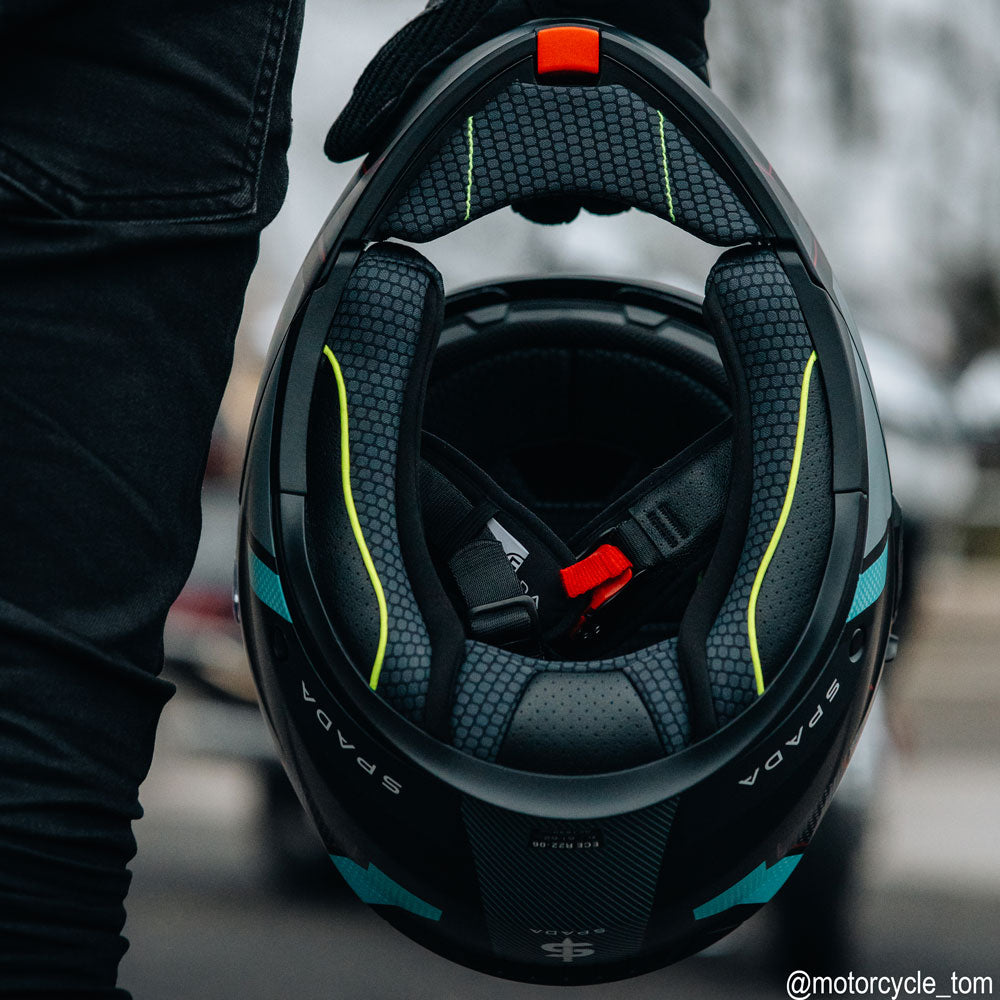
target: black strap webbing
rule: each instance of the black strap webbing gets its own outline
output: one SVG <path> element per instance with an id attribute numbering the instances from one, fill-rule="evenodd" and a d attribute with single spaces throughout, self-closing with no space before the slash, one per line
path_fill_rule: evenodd
<path id="1" fill-rule="evenodd" d="M 529 637 L 537 626 L 537 613 L 532 599 L 523 593 L 520 582 L 508 561 L 501 543 L 492 537 L 481 537 L 459 549 L 449 558 L 448 565 L 467 607 L 467 625 L 473 637 L 490 644 L 503 645 Z"/>
<path id="2" fill-rule="evenodd" d="M 633 613 L 618 614 L 616 632 L 634 627 L 633 619 L 654 612 L 666 582 L 686 577 L 711 551 L 725 507 L 732 451 L 730 422 L 725 422 L 659 468 L 611 506 L 579 537 L 575 549 L 586 556 L 602 544 L 616 545 L 632 564 L 631 576 L 645 580 L 643 584 L 630 583 L 613 599 L 619 612 L 634 604 Z M 441 573 L 446 568 L 453 582 L 453 594 L 470 637 L 495 645 L 506 646 L 532 641 L 557 642 L 571 634 L 577 636 L 588 597 L 571 600 L 560 585 L 545 598 L 543 621 L 551 624 L 540 626 L 539 610 L 488 524 L 501 508 L 488 497 L 467 496 L 436 464 L 424 459 L 421 465 L 420 490 L 426 537 Z M 604 644 L 624 640 L 605 629 Z M 604 615 L 601 604 L 586 616 Z"/>
<path id="3" fill-rule="evenodd" d="M 624 517 L 611 529 L 607 540 L 613 540 L 631 561 L 636 572 L 650 568 L 684 560 L 696 548 L 700 547 L 706 533 L 717 530 L 725 508 L 731 459 L 731 439 L 725 436 L 679 467 L 670 462 L 639 487 L 647 490 L 629 505 Z"/>
<path id="4" fill-rule="evenodd" d="M 433 551 L 446 562 L 465 607 L 465 624 L 470 637 L 495 645 L 509 645 L 532 638 L 537 631 L 538 617 L 534 602 L 525 594 L 500 542 L 491 533 L 486 525 L 497 512 L 497 506 L 487 499 L 475 505 L 436 468 L 424 460 L 421 470 L 421 500 L 427 537 Z"/>

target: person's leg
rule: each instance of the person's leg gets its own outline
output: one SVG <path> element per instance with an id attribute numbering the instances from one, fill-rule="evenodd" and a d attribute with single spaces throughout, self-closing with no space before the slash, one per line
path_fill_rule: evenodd
<path id="1" fill-rule="evenodd" d="M 285 191 L 291 79 L 301 24 L 301 0 L 36 0 L 11 4 L 0 17 L 0 618 L 0 995 L 123 997 L 115 986 L 133 841 L 130 823 L 141 814 L 136 791 L 150 764 L 156 722 L 171 687 L 160 679 L 163 618 L 190 570 L 198 540 L 200 482 L 260 230 L 275 214 Z"/>

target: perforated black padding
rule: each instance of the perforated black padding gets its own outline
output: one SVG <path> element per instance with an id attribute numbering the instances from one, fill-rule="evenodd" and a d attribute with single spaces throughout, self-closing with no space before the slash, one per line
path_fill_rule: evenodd
<path id="1" fill-rule="evenodd" d="M 585 673 L 615 670 L 624 673 L 632 683 L 650 714 L 665 751 L 674 752 L 683 748 L 689 739 L 686 697 L 676 663 L 675 640 L 670 640 L 642 652 L 603 661 L 580 662 L 533 659 L 502 649 L 475 642 L 468 642 L 466 657 L 459 674 L 452 717 L 452 731 L 454 746 L 483 760 L 495 760 L 523 692 L 533 677 L 543 672 Z M 585 702 L 588 689 L 581 687 L 580 696 Z"/>
<path id="2" fill-rule="evenodd" d="M 352 491 L 358 518 L 385 593 L 388 615 L 388 640 L 377 691 L 396 709 L 415 722 L 422 722 L 431 658 L 430 641 L 405 569 L 397 530 L 396 497 L 397 446 L 404 398 L 416 349 L 424 328 L 429 293 L 440 292 L 440 276 L 431 264 L 407 247 L 375 247 L 361 258 L 346 287 L 327 342 L 342 370 L 347 395 Z M 339 489 L 313 495 L 311 481 L 308 507 L 312 549 L 357 557 L 357 545 L 335 505 L 344 503 Z M 335 604 L 346 589 L 364 597 L 364 607 L 356 613 L 354 627 L 377 637 L 378 610 L 368 573 L 355 570 L 346 581 L 337 577 L 346 569 L 341 561 L 324 590 L 327 602 Z M 324 435 L 330 444 L 326 459 L 340 479 L 339 426 L 317 427 L 314 422 L 309 436 Z M 316 392 L 336 393 L 335 376 L 326 358 L 321 359 Z M 362 670 L 371 669 L 377 647 L 369 638 Z M 331 507 L 325 518 L 323 506 Z"/>
<path id="3" fill-rule="evenodd" d="M 500 751 L 498 763 L 518 769 L 553 774 L 593 774 L 619 771 L 655 760 L 663 756 L 663 750 L 649 714 L 627 677 L 618 671 L 604 671 L 578 676 L 548 672 L 534 676 L 524 691 Z"/>
<path id="4" fill-rule="evenodd" d="M 707 281 L 708 295 L 716 297 L 743 364 L 750 397 L 753 458 L 753 483 L 745 542 L 732 585 L 706 641 L 707 660 L 718 721 L 725 724 L 749 706 L 758 697 L 748 632 L 748 610 L 752 588 L 785 502 L 794 455 L 804 374 L 814 347 L 790 282 L 773 250 L 728 253 L 716 264 Z M 759 648 L 771 658 L 762 662 L 766 681 L 778 667 L 807 620 L 825 561 L 832 514 L 831 464 L 827 409 L 819 365 L 813 369 L 803 465 L 806 485 L 795 493 L 796 524 L 786 540 L 784 532 L 763 584 L 778 588 L 789 599 L 758 605 L 756 620 Z M 783 643 L 769 643 L 771 626 L 764 611 L 779 619 L 776 626 L 788 639 Z M 816 536 L 803 545 L 803 532 L 809 535 L 811 524 Z"/>
<path id="5" fill-rule="evenodd" d="M 378 236 L 421 242 L 436 238 L 499 208 L 548 194 L 587 194 L 600 196 L 654 213 L 716 245 L 734 245 L 761 234 L 760 228 L 733 190 L 680 131 L 640 97 L 620 85 L 593 87 L 549 87 L 517 82 L 451 134 L 383 223 Z"/>

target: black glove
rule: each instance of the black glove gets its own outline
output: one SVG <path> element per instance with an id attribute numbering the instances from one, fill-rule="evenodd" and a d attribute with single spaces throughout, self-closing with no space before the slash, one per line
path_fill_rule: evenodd
<path id="1" fill-rule="evenodd" d="M 682 61 L 707 82 L 704 24 L 710 0 L 431 0 L 424 12 L 401 29 L 377 54 L 362 75 L 349 102 L 329 131 L 325 146 L 326 155 L 337 163 L 350 160 L 376 149 L 402 117 L 410 101 L 448 65 L 473 48 L 525 22 L 542 17 L 565 18 L 591 17 L 606 20 L 655 44 Z M 551 222 L 569 221 L 579 212 L 579 199 L 551 199 L 519 208 L 536 221 Z M 618 211 L 621 207 L 589 198 L 583 202 L 588 209 L 601 212 Z"/>

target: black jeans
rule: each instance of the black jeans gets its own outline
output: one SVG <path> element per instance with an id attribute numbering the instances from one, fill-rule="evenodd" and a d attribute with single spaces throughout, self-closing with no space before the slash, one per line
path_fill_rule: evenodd
<path id="1" fill-rule="evenodd" d="M 301 26 L 301 0 L 8 0 L 0 5 L 0 541 L 0 995 L 124 997 L 115 987 L 133 842 L 130 821 L 141 815 L 136 791 L 150 764 L 156 722 L 171 687 L 159 679 L 164 617 L 192 566 L 200 525 L 200 484 L 260 230 L 275 215 L 285 192 L 291 80 Z"/>

